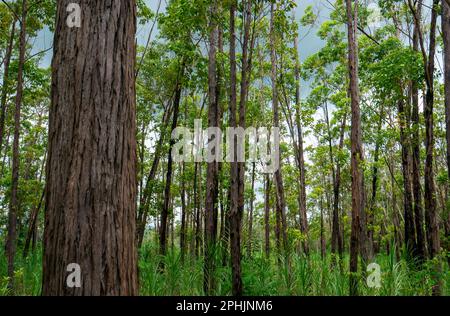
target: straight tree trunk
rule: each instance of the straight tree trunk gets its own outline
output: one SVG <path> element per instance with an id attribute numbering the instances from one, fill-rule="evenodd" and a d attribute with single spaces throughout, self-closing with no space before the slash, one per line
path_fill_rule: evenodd
<path id="1" fill-rule="evenodd" d="M 83 14 L 80 28 L 69 28 L 66 23 L 67 14 L 66 9 L 71 0 L 57 1 L 57 10 L 52 67 L 52 92 L 49 125 L 49 149 L 47 162 L 43 274 L 43 296 L 62 295 L 78 296 L 83 295 L 138 295 L 137 253 L 135 240 L 136 228 L 136 185 L 137 181 L 135 71 L 136 4 L 134 0 L 128 1 L 114 0 L 82 1 Z M 66 278 L 70 276 L 66 269 L 72 264 L 79 265 L 81 276 L 81 287 L 69 287 Z"/>
<path id="2" fill-rule="evenodd" d="M 206 295 L 213 295 L 216 287 L 214 278 L 215 270 L 214 254 L 216 250 L 217 228 L 218 209 L 217 205 L 218 193 L 218 160 L 215 158 L 213 162 L 208 162 L 207 167 L 206 192 L 205 199 L 205 253 L 204 276 L 204 291 Z M 209 12 L 210 16 L 209 29 L 210 27 L 209 44 L 208 85 L 209 89 L 208 94 L 209 98 L 208 117 L 208 124 L 210 128 L 219 127 L 219 118 L 217 72 L 216 54 L 218 45 L 218 29 L 215 21 L 218 10 L 218 2 L 213 0 L 210 6 Z M 217 142 L 218 135 L 208 135 L 208 142 Z M 217 147 L 213 153 L 208 153 L 217 158 Z"/>
<path id="3" fill-rule="evenodd" d="M 21 109 L 23 94 L 23 72 L 25 60 L 26 44 L 26 24 L 28 5 L 26 0 L 22 0 L 22 9 L 19 51 L 19 61 L 17 77 L 17 89 L 15 102 L 14 123 L 13 155 L 12 164 L 11 197 L 8 218 L 8 233 L 6 245 L 8 264 L 8 288 L 14 292 L 14 261 L 16 253 L 17 225 L 17 215 L 19 211 L 18 189 L 19 183 L 19 166 L 20 162 L 19 157 L 19 149 L 20 133 Z"/>
<path id="4" fill-rule="evenodd" d="M 425 174 L 425 192 L 424 196 L 425 202 L 425 211 L 428 230 L 428 246 L 430 257 L 432 259 L 438 255 L 440 251 L 440 242 L 438 217 L 436 207 L 436 190 L 433 172 L 435 139 L 434 138 L 434 121 L 433 117 L 434 107 L 434 81 L 435 63 L 436 41 L 437 12 L 439 0 L 434 0 L 431 19 L 429 47 L 428 62 L 426 72 L 426 77 L 427 89 L 425 99 L 424 112 L 426 132 L 425 145 L 426 151 Z M 436 267 L 436 276 L 435 283 L 433 287 L 433 295 L 441 295 L 442 282 L 439 275 L 441 269 L 438 263 Z"/>
<path id="5" fill-rule="evenodd" d="M 187 215 L 186 198 L 185 172 L 185 168 L 186 168 L 184 161 L 182 164 L 182 173 L 181 178 L 182 176 L 181 185 L 181 213 L 182 211 L 181 218 L 180 240 L 181 261 L 182 260 L 183 264 L 184 262 L 186 251 L 186 225 L 187 227 L 186 219 Z"/>
<path id="6" fill-rule="evenodd" d="M 343 243 L 340 224 L 339 213 L 340 188 L 341 184 L 341 164 L 338 158 L 336 156 L 336 169 L 335 178 L 333 186 L 333 192 L 334 196 L 333 201 L 332 238 L 332 254 L 338 252 L 340 258 L 342 258 L 343 252 Z M 345 115 L 342 121 L 340 133 L 339 148 L 339 152 L 343 150 L 344 145 L 345 131 L 346 127 L 347 115 Z"/>
<path id="7" fill-rule="evenodd" d="M 402 167 L 403 179 L 404 201 L 405 241 L 407 250 L 411 254 L 415 253 L 416 247 L 415 228 L 413 212 L 413 206 L 412 201 L 413 197 L 412 193 L 411 174 L 410 144 L 408 130 L 410 130 L 409 117 L 408 112 L 405 108 L 405 104 L 404 100 L 398 100 L 398 109 L 400 125 L 400 142 L 402 150 Z"/>
<path id="8" fill-rule="evenodd" d="M 273 2 L 271 5 L 270 34 L 271 59 L 272 69 L 271 73 L 272 85 L 272 94 L 273 116 L 273 123 L 275 128 L 280 128 L 280 123 L 278 101 L 278 89 L 277 84 L 278 80 L 277 69 L 276 43 L 275 24 L 275 18 L 276 10 L 275 5 Z M 281 171 L 281 154 L 277 153 L 280 164 L 279 163 L 279 168 L 275 173 L 276 196 L 278 196 L 277 211 L 279 214 L 281 222 L 281 235 L 283 242 L 283 249 L 285 253 L 288 247 L 287 234 L 286 208 L 283 179 Z"/>
<path id="9" fill-rule="evenodd" d="M 412 113 L 411 117 L 412 125 L 412 171 L 413 195 L 414 199 L 413 204 L 413 210 L 415 222 L 416 240 L 416 251 L 415 255 L 422 261 L 424 260 L 426 253 L 425 235 L 423 225 L 424 224 L 422 202 L 422 191 L 420 177 L 421 164 L 420 159 L 420 147 L 421 143 L 420 136 L 419 102 L 419 88 L 417 82 L 412 82 L 411 88 L 412 92 Z M 413 49 L 417 52 L 419 52 L 419 31 L 417 25 L 414 27 L 413 42 Z M 417 2 L 417 14 L 420 18 L 422 15 L 422 2 Z"/>
<path id="10" fill-rule="evenodd" d="M 447 156 L 447 167 L 449 183 L 450 183 L 450 4 L 448 0 L 442 0 L 442 27 L 444 46 L 444 52 L 443 56 L 444 62 L 444 74 L 445 96 L 445 106 L 446 128 Z M 450 212 L 449 207 L 447 207 L 446 228 L 446 237 L 449 238 L 450 230 Z M 450 252 L 450 248 L 447 248 L 447 252 Z M 450 243 L 447 243 L 448 247 L 450 247 Z M 447 205 L 450 205 L 448 201 L 447 200 Z M 449 263 L 450 265 L 450 258 L 448 258 Z M 449 189 L 447 187 L 447 192 Z"/>
<path id="11" fill-rule="evenodd" d="M 358 294 L 358 280 L 356 275 L 358 271 L 358 253 L 360 237 L 360 218 L 361 210 L 364 206 L 363 199 L 363 183 L 361 163 L 363 159 L 362 144 L 361 118 L 360 111 L 359 76 L 357 32 L 358 14 L 358 0 L 353 1 L 354 7 L 351 0 L 346 0 L 346 7 L 348 31 L 348 44 L 349 48 L 348 63 L 350 83 L 349 90 L 351 101 L 352 118 L 351 139 L 351 160 L 352 186 L 352 223 L 350 247 L 350 295 L 354 296 Z"/>
<path id="12" fill-rule="evenodd" d="M 264 212 L 264 216 L 265 238 L 265 253 L 267 258 L 269 258 L 270 254 L 270 190 L 271 184 L 269 175 L 265 175 L 265 193 Z"/>
<path id="13" fill-rule="evenodd" d="M 300 198 L 299 196 L 300 226 L 301 232 L 305 235 L 306 239 L 303 243 L 303 250 L 306 255 L 310 254 L 309 253 L 308 226 L 306 198 L 306 172 L 304 154 L 304 147 L 303 132 L 301 118 L 301 110 L 300 87 L 300 69 L 301 71 L 300 59 L 298 53 L 299 42 L 298 41 L 298 35 L 296 35 L 294 39 L 294 47 L 296 63 L 295 64 L 296 93 L 295 96 L 296 107 L 295 112 L 295 118 L 297 129 L 297 134 L 299 169 L 300 183 L 299 192 Z"/>
<path id="14" fill-rule="evenodd" d="M 2 87 L 2 93 L 0 103 L 0 154 L 3 147 L 4 129 L 7 110 L 7 102 L 9 79 L 9 68 L 11 60 L 13 48 L 16 29 L 16 18 L 12 23 L 8 46 L 6 52 L 4 64 L 3 80 Z"/>
<path id="15" fill-rule="evenodd" d="M 252 163 L 252 169 L 251 190 L 251 196 L 249 206 L 250 204 L 249 217 L 248 238 L 248 249 L 247 247 L 248 253 L 248 257 L 251 258 L 252 256 L 252 248 L 253 228 L 253 219 L 255 194 L 254 189 L 255 191 L 255 173 L 256 163 Z"/>

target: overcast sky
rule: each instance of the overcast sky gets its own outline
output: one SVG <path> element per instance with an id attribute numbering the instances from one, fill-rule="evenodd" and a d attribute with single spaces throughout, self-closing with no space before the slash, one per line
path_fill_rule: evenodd
<path id="1" fill-rule="evenodd" d="M 299 49 L 302 61 L 304 59 L 321 48 L 322 44 L 320 40 L 316 35 L 317 29 L 310 30 L 309 28 L 300 27 L 300 37 L 302 38 Z M 297 0 L 298 6 L 296 12 L 296 18 L 298 19 L 302 16 L 304 11 L 307 6 L 311 5 L 315 8 L 314 12 L 319 12 L 319 18 L 318 25 L 328 18 L 329 10 L 330 5 L 324 0 Z M 33 48 L 33 53 L 39 52 L 52 47 L 53 35 L 47 28 L 39 33 L 38 37 L 34 39 Z M 149 33 L 150 27 L 149 25 L 143 26 L 139 25 L 137 32 L 137 40 L 140 45 L 145 45 L 145 43 Z M 51 51 L 49 51 L 43 59 L 41 64 L 44 68 L 50 66 L 51 60 Z M 146 0 L 147 4 L 151 7 L 152 10 L 156 11 L 159 0 Z M 162 0 L 161 11 L 163 12 L 165 8 L 167 0 Z M 157 25 L 153 33 L 153 37 L 157 35 Z"/>

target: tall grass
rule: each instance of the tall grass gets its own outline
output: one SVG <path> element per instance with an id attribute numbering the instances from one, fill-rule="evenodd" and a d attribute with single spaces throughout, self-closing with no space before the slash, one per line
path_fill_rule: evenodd
<path id="1" fill-rule="evenodd" d="M 255 252 L 251 258 L 244 256 L 242 263 L 242 272 L 244 295 L 253 296 L 274 296 L 283 295 L 306 296 L 342 296 L 349 294 L 348 254 L 336 264 L 330 255 L 322 259 L 319 253 L 312 253 L 308 256 L 293 254 L 288 257 L 272 254 L 268 259 L 263 252 Z M 141 295 L 146 296 L 163 296 L 167 295 L 182 296 L 203 296 L 203 259 L 187 255 L 183 263 L 179 251 L 170 251 L 164 259 L 158 255 L 158 250 L 156 246 L 147 244 L 140 251 L 139 267 Z M 373 260 L 381 266 L 381 288 L 369 288 L 360 273 L 359 291 L 361 295 L 380 296 L 431 295 L 434 269 L 432 263 L 425 263 L 420 265 L 410 262 L 404 257 L 397 261 L 394 255 L 380 254 Z M 14 294 L 28 296 L 39 295 L 41 290 L 41 265 L 42 251 L 39 249 L 24 260 L 19 254 L 16 260 L 16 290 Z M 226 296 L 231 295 L 231 267 L 222 265 L 221 254 L 218 250 L 216 257 L 216 267 L 215 276 L 217 284 L 216 295 Z M 0 295 L 9 295 L 7 288 L 7 266 L 6 257 L 2 249 L 0 253 Z M 443 287 L 443 295 L 450 296 L 450 272 L 447 263 L 443 260 L 441 276 Z M 164 270 L 160 269 L 160 260 L 164 261 Z"/>

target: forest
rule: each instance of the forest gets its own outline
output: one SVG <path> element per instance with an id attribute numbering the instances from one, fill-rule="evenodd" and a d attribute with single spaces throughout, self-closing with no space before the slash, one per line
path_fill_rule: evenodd
<path id="1" fill-rule="evenodd" d="M 0 9 L 0 296 L 450 296 L 450 0 L 1 0 Z"/>

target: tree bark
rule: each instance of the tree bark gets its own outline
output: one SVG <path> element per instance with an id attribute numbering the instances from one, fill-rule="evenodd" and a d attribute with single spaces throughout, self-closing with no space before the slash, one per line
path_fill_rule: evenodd
<path id="1" fill-rule="evenodd" d="M 442 27 L 444 47 L 444 52 L 443 56 L 444 62 L 444 74 L 445 96 L 445 106 L 446 128 L 447 156 L 447 167 L 449 183 L 450 183 L 450 3 L 446 0 L 442 0 Z M 450 211 L 448 207 L 447 208 L 447 217 L 445 220 L 446 236 L 448 241 L 450 231 Z M 450 241 L 446 244 L 450 247 Z M 447 248 L 447 252 L 450 252 L 450 248 Z M 448 258 L 449 264 L 450 262 L 450 258 Z M 447 205 L 450 203 L 447 200 Z M 447 192 L 449 189 L 447 187 Z"/>
<path id="2" fill-rule="evenodd" d="M 173 162 L 172 149 L 175 144 L 175 140 L 171 138 L 168 154 L 167 170 L 166 175 L 166 179 L 164 193 L 164 199 L 163 206 L 161 214 L 161 226 L 159 239 L 160 247 L 160 254 L 163 258 L 166 255 L 167 251 L 168 223 L 171 198 L 171 189 L 173 169 Z M 182 81 L 184 74 L 184 62 L 182 61 L 179 69 L 176 84 L 173 115 L 171 129 L 171 134 L 176 128 L 178 124 L 179 109 L 181 100 L 182 86 Z M 160 263 L 160 268 L 164 269 L 164 258 Z"/>
<path id="3" fill-rule="evenodd" d="M 43 295 L 68 295 L 72 296 L 89 295 L 138 295 L 137 253 L 135 241 L 136 225 L 136 186 L 137 182 L 135 72 L 135 62 L 136 6 L 135 1 L 82 1 L 83 12 L 81 28 L 69 28 L 66 24 L 68 0 L 57 1 L 57 10 L 52 67 L 52 102 L 49 121 L 49 148 L 47 171 L 43 274 Z M 81 287 L 70 288 L 66 282 L 67 268 L 74 263 L 81 267 Z"/>
<path id="4" fill-rule="evenodd" d="M 28 7 L 27 0 L 22 0 L 22 9 L 19 50 L 19 61 L 17 77 L 17 89 L 15 101 L 14 126 L 13 153 L 12 164 L 11 197 L 8 218 L 8 233 L 6 245 L 8 264 L 8 289 L 14 292 L 14 264 L 16 252 L 17 228 L 17 215 L 19 211 L 18 188 L 19 184 L 19 167 L 20 162 L 19 153 L 20 129 L 21 117 L 21 109 L 23 94 L 23 72 L 25 60 L 26 44 L 26 23 Z"/>
<path id="5" fill-rule="evenodd" d="M 280 127 L 279 108 L 278 103 L 278 89 L 277 85 L 278 81 L 276 47 L 275 20 L 276 8 L 274 2 L 271 5 L 270 32 L 271 62 L 272 68 L 271 72 L 272 86 L 272 95 L 273 117 L 273 123 L 275 128 Z M 281 153 L 278 153 L 279 165 L 279 169 L 275 173 L 276 196 L 278 196 L 277 211 L 279 214 L 281 222 L 281 235 L 283 243 L 283 249 L 285 253 L 288 247 L 287 234 L 286 207 L 283 179 L 281 171 Z"/>
<path id="6" fill-rule="evenodd" d="M 8 46 L 6 52 L 4 64 L 3 80 L 2 87 L 2 92 L 0 104 L 0 154 L 3 147 L 4 129 L 7 110 L 7 102 L 9 79 L 9 68 L 11 60 L 13 48 L 15 32 L 16 32 L 16 20 L 14 20 L 12 24 L 11 29 Z"/>
<path id="7" fill-rule="evenodd" d="M 216 250 L 218 207 L 217 201 L 218 197 L 218 162 L 215 158 L 213 162 L 208 162 L 207 167 L 206 192 L 205 197 L 205 248 L 204 279 L 204 291 L 206 295 L 213 295 L 215 291 L 215 265 L 214 254 Z M 219 127 L 218 87 L 216 54 L 218 45 L 218 29 L 215 20 L 217 18 L 218 6 L 218 2 L 213 0 L 210 6 L 209 12 L 210 16 L 209 27 L 210 28 L 209 41 L 208 91 L 209 102 L 208 113 L 208 124 L 210 128 Z M 208 135 L 208 142 L 217 142 L 216 138 L 220 135 Z M 214 153 L 209 153 L 217 158 L 217 147 Z"/>
<path id="8" fill-rule="evenodd" d="M 358 16 L 358 0 L 353 1 L 354 8 L 351 0 L 346 0 L 347 25 L 348 33 L 348 44 L 349 48 L 348 61 L 349 75 L 350 81 L 349 92 L 351 100 L 352 119 L 351 138 L 351 160 L 352 186 L 352 223 L 350 249 L 350 295 L 354 296 L 358 294 L 358 280 L 356 274 L 358 271 L 358 252 L 360 237 L 360 217 L 361 211 L 364 206 L 363 195 L 363 183 L 361 163 L 363 159 L 362 144 L 359 85 L 359 76 L 357 32 Z"/>
<path id="9" fill-rule="evenodd" d="M 413 204 L 413 208 L 416 236 L 416 241 L 415 254 L 421 262 L 424 260 L 426 253 L 425 237 L 423 222 L 424 224 L 422 202 L 422 191 L 420 177 L 421 164 L 420 159 L 420 147 L 421 143 L 420 136 L 419 101 L 419 88 L 417 82 L 412 82 L 411 88 L 412 96 L 412 113 L 411 117 L 412 125 L 412 171 L 413 195 L 414 199 Z M 419 31 L 417 26 L 415 24 L 413 38 L 413 49 L 417 52 L 419 52 Z M 417 14 L 420 18 L 422 15 L 422 2 L 417 2 Z"/>

